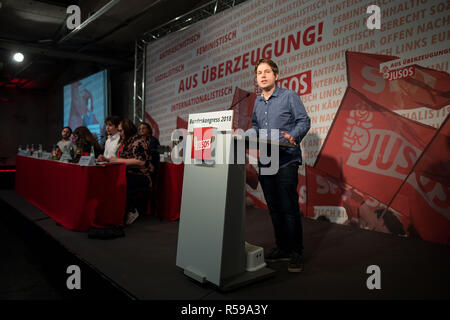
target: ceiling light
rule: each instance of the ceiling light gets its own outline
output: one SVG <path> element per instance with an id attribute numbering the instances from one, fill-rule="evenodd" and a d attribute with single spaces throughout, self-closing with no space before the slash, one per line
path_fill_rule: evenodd
<path id="1" fill-rule="evenodd" d="M 24 55 L 22 53 L 18 52 L 14 54 L 13 57 L 14 61 L 19 62 L 19 63 L 23 61 L 24 59 Z"/>

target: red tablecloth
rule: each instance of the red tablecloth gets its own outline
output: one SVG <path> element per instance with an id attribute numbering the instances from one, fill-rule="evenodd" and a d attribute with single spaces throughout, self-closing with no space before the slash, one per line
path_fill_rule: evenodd
<path id="1" fill-rule="evenodd" d="M 172 220 L 177 220 L 180 216 L 182 191 L 184 168 L 184 164 L 176 164 L 163 162 L 160 163 L 157 181 L 155 188 L 155 198 L 156 214 L 163 219 Z"/>
<path id="2" fill-rule="evenodd" d="M 39 208 L 61 225 L 71 230 L 80 231 L 87 231 L 91 227 L 100 227 L 123 224 L 126 202 L 126 164 L 118 164 L 102 166 L 80 166 L 76 164 L 72 164 L 21 156 L 17 156 L 16 165 L 16 171 L 15 192 Z"/>

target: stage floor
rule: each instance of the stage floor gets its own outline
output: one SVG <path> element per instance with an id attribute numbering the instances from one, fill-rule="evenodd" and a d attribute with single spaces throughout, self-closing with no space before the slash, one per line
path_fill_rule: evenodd
<path id="1" fill-rule="evenodd" d="M 28 221 L 39 230 L 35 235 L 42 234 L 56 242 L 60 250 L 73 257 L 72 262 L 62 262 L 60 264 L 81 262 L 82 276 L 85 268 L 91 268 L 90 272 L 110 283 L 112 290 L 120 291 L 119 296 L 133 299 L 154 300 L 236 300 L 247 299 L 255 300 L 340 299 L 449 299 L 450 269 L 450 252 L 448 246 L 435 244 L 416 239 L 404 238 L 321 221 L 303 219 L 305 272 L 297 274 L 287 272 L 287 261 L 267 265 L 276 271 L 275 276 L 226 293 L 218 291 L 209 285 L 201 285 L 185 276 L 182 270 L 175 265 L 176 257 L 178 222 L 162 221 L 152 216 L 139 217 L 134 224 L 125 229 L 126 237 L 110 240 L 89 239 L 86 233 L 69 231 L 58 225 L 44 213 L 18 196 L 11 190 L 0 190 L 0 198 L 3 202 L 1 214 L 5 217 L 20 216 L 23 221 Z M 246 222 L 246 242 L 264 247 L 265 253 L 274 246 L 273 233 L 268 211 L 247 207 Z M 378 265 L 381 270 L 381 290 L 369 290 L 365 284 L 369 276 L 366 272 L 369 265 Z M 5 269 L 15 269 L 14 260 L 8 260 Z M 58 279 L 62 281 L 68 277 L 63 269 Z M 14 228 L 21 228 L 21 223 L 14 219 Z M 60 255 L 53 255 L 53 259 L 57 265 Z M 78 295 L 83 298 L 83 289 Z M 46 251 L 42 245 L 39 250 Z"/>

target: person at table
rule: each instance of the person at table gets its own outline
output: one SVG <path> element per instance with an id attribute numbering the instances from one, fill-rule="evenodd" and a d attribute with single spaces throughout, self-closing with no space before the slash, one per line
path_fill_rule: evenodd
<path id="1" fill-rule="evenodd" d="M 280 70 L 274 61 L 261 58 L 255 66 L 255 74 L 258 85 L 262 91 L 261 95 L 255 100 L 252 118 L 252 128 L 258 132 L 262 129 L 269 131 L 273 129 L 279 130 L 279 137 L 281 142 L 289 142 L 296 147 L 291 148 L 279 147 L 279 154 L 278 171 L 273 174 L 262 174 L 264 165 L 259 162 L 260 173 L 259 179 L 270 214 L 274 231 L 276 246 L 265 258 L 268 262 L 288 260 L 288 272 L 303 272 L 303 246 L 302 213 L 299 206 L 299 196 L 297 191 L 298 181 L 298 168 L 302 163 L 302 159 L 300 145 L 310 128 L 310 119 L 298 94 L 294 91 L 278 87 L 277 82 Z"/>
<path id="2" fill-rule="evenodd" d="M 149 149 L 149 153 L 151 157 L 151 163 L 152 163 L 154 167 L 154 171 L 152 173 L 152 178 L 154 182 L 155 180 L 157 175 L 158 167 L 159 169 L 160 158 L 158 150 L 159 146 L 160 148 L 160 143 L 158 139 L 157 138 L 153 136 L 153 131 L 150 125 L 151 124 L 145 123 L 147 122 L 142 122 L 139 126 L 139 132 L 141 136 L 145 137 Z"/>
<path id="3" fill-rule="evenodd" d="M 83 126 L 79 126 L 81 127 L 76 128 L 72 135 L 72 139 L 77 149 L 81 149 L 81 152 L 84 153 L 90 154 L 91 148 L 93 145 L 94 149 L 95 157 L 97 158 L 101 153 L 102 155 L 102 149 L 101 147 L 88 128 Z"/>
<path id="4" fill-rule="evenodd" d="M 71 128 L 67 126 L 68 127 L 64 127 L 61 132 L 61 140 L 57 142 L 57 145 L 59 149 L 63 152 L 66 148 L 66 150 L 70 150 L 70 147 L 75 147 L 70 138 L 72 134 L 72 130 Z"/>
<path id="5" fill-rule="evenodd" d="M 118 129 L 121 119 L 119 116 L 110 116 L 105 119 L 105 126 L 108 137 L 105 143 L 104 153 L 98 157 L 98 161 L 108 161 L 106 160 L 112 157 L 117 156 L 117 152 L 120 145 L 119 142 L 120 138 L 120 134 Z"/>
<path id="6" fill-rule="evenodd" d="M 119 124 L 118 130 L 121 137 L 120 141 L 123 147 L 121 147 L 117 157 L 112 157 L 106 161 L 113 162 L 118 162 L 125 163 L 127 167 L 126 178 L 127 176 L 127 213 L 125 221 L 127 225 L 131 224 L 136 220 L 139 215 L 138 208 L 145 208 L 145 204 L 142 204 L 139 198 L 136 194 L 136 190 L 141 190 L 147 188 L 151 188 L 152 184 L 151 176 L 154 168 L 150 160 L 149 148 L 145 137 L 137 134 L 137 129 L 131 120 L 125 119 Z"/>

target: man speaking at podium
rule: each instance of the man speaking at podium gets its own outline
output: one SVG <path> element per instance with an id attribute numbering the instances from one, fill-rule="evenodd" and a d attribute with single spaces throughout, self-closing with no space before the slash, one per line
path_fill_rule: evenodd
<path id="1" fill-rule="evenodd" d="M 277 173 L 270 175 L 263 175 L 260 168 L 259 178 L 272 220 L 276 242 L 276 248 L 266 255 L 266 261 L 270 262 L 279 261 L 289 261 L 288 272 L 303 272 L 302 258 L 303 248 L 303 242 L 301 214 L 298 202 L 299 197 L 297 192 L 298 178 L 298 168 L 302 161 L 300 143 L 310 128 L 310 119 L 300 98 L 296 92 L 275 86 L 278 79 L 278 67 L 272 60 L 260 59 L 255 67 L 255 71 L 258 85 L 262 90 L 262 94 L 255 101 L 252 118 L 252 126 L 258 133 L 260 129 L 278 129 L 280 133 L 280 142 L 289 142 L 296 147 L 288 147 L 280 146 L 279 153 L 279 169 Z"/>

